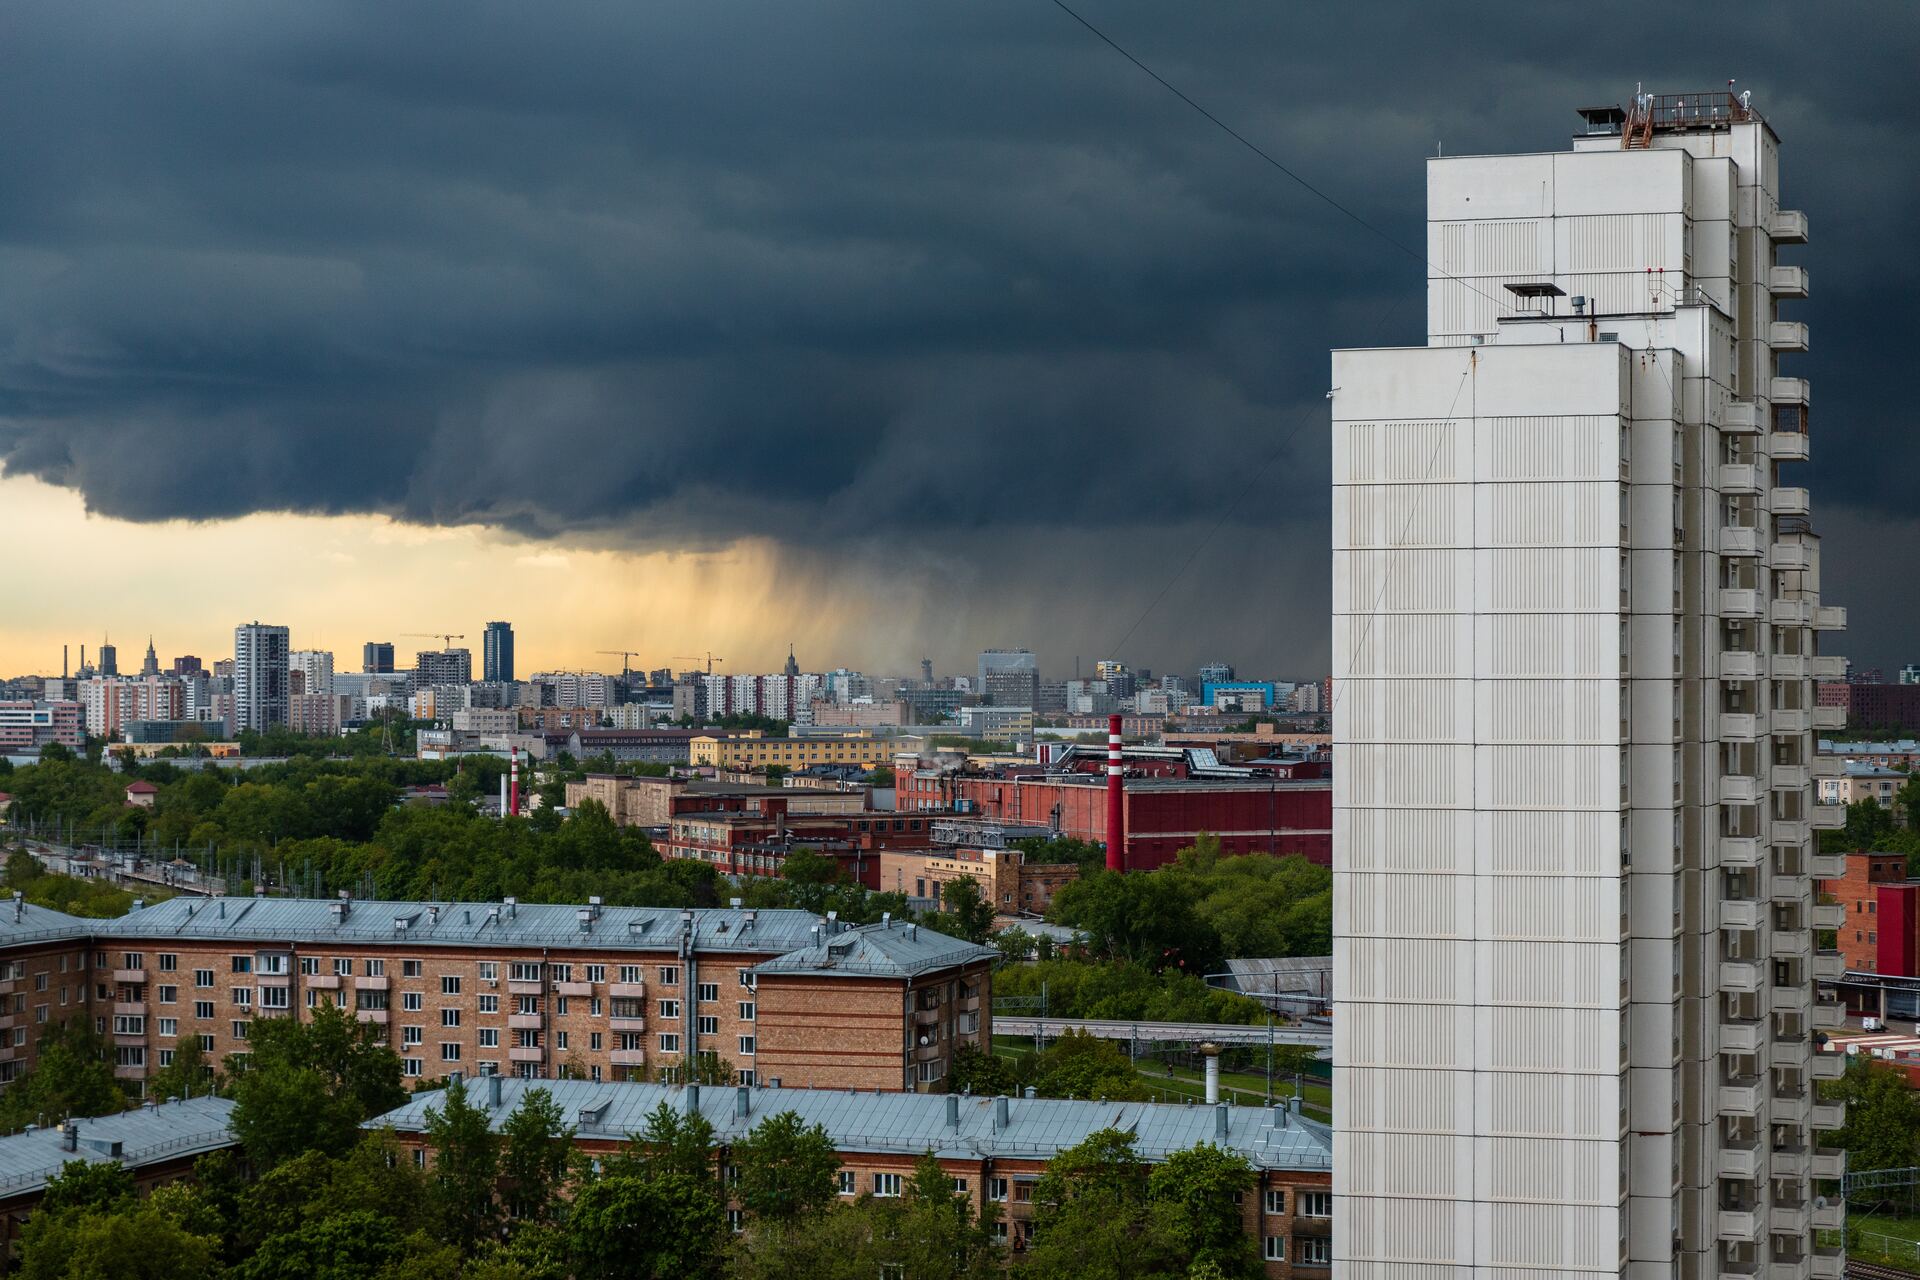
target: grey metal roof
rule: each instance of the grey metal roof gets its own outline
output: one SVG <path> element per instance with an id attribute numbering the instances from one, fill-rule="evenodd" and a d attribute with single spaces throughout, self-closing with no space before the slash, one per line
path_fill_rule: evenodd
<path id="1" fill-rule="evenodd" d="M 1207 1142 L 1240 1153 L 1258 1168 L 1331 1169 L 1331 1128 L 1280 1108 L 1012 1098 L 775 1088 L 736 1088 L 498 1078 L 500 1103 L 490 1108 L 493 1128 L 500 1128 L 528 1090 L 546 1088 L 581 1137 L 619 1141 L 644 1128 L 647 1115 L 663 1102 L 680 1112 L 695 1108 L 713 1125 L 717 1143 L 733 1143 L 766 1117 L 792 1110 L 807 1125 L 820 1124 L 841 1152 L 920 1154 L 930 1150 L 942 1156 L 1045 1159 L 1105 1128 L 1133 1132 L 1139 1154 L 1153 1160 Z M 367 1123 L 365 1127 L 422 1133 L 428 1110 L 442 1103 L 444 1090 L 417 1094 L 407 1105 Z M 468 1087 L 469 1103 L 487 1107 L 491 1080 L 473 1080 Z M 995 1110 L 1004 1102 L 1007 1124 L 995 1125 Z M 949 1124 L 949 1099 L 957 1106 L 957 1124 Z M 1222 1113 L 1227 1118 L 1224 1140 L 1218 1129 Z M 744 1096 L 748 1114 L 737 1114 Z"/>
<path id="2" fill-rule="evenodd" d="M 1331 996 L 1332 956 L 1294 957 L 1230 959 L 1227 963 L 1232 988 L 1246 994 L 1274 994 L 1302 992 L 1317 996 Z"/>
<path id="3" fill-rule="evenodd" d="M 71 915 L 16 899 L 11 902 L 0 900 L 0 946 L 90 936 L 102 921 Z"/>
<path id="4" fill-rule="evenodd" d="M 230 1125 L 234 1102 L 209 1095 L 155 1104 L 108 1116 L 69 1120 L 65 1123 L 77 1127 L 75 1151 L 65 1149 L 65 1135 L 57 1128 L 37 1128 L 0 1139 L 0 1200 L 38 1191 L 69 1162 L 116 1163 L 133 1170 L 161 1161 L 195 1156 L 236 1144 Z"/>
<path id="5" fill-rule="evenodd" d="M 973 944 L 914 925 L 898 922 L 882 922 L 822 934 L 808 945 L 755 966 L 755 974 L 841 974 L 860 977 L 885 976 L 908 978 L 925 972 L 994 958 L 999 954 L 992 948 Z"/>
<path id="6" fill-rule="evenodd" d="M 573 946 L 596 949 L 656 950 L 676 944 L 682 927 L 682 910 L 673 908 L 600 907 L 583 929 L 582 914 L 593 908 L 566 904 L 525 904 L 352 900 L 344 920 L 333 911 L 337 900 L 257 897 L 204 899 L 180 896 L 112 920 L 82 922 L 99 935 L 126 938 L 185 938 L 252 943 L 404 943 L 422 946 Z M 808 912 L 790 909 L 745 910 L 728 908 L 690 910 L 697 950 L 780 954 L 808 946 L 822 920 Z M 949 946 L 962 945 L 940 935 L 924 934 Z"/>

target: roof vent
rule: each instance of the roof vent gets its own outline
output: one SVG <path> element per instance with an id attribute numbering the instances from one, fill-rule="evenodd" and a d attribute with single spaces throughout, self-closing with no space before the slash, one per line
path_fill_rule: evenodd
<path id="1" fill-rule="evenodd" d="M 956 1130 L 959 1128 L 960 1108 L 960 1094 L 948 1094 L 946 1101 L 946 1118 L 947 1128 Z"/>
<path id="2" fill-rule="evenodd" d="M 1009 1112 L 1010 1100 L 1004 1094 L 993 1098 L 992 1127 L 995 1132 L 1004 1130 L 1009 1126 L 1010 1116 Z"/>
<path id="3" fill-rule="evenodd" d="M 144 898 L 135 897 L 131 904 L 131 911 L 136 912 L 141 910 L 146 906 L 146 902 Z M 265 893 L 263 889 L 256 889 L 257 895 Z"/>
<path id="4" fill-rule="evenodd" d="M 596 913 L 595 909 L 589 907 L 576 910 L 579 931 L 583 933 L 591 933 Z"/>
<path id="5" fill-rule="evenodd" d="M 440 909 L 437 905 L 429 905 L 427 908 L 428 917 L 430 926 L 437 925 Z"/>
<path id="6" fill-rule="evenodd" d="M 395 932 L 398 933 L 407 931 L 413 918 L 409 916 L 396 916 L 393 923 Z"/>
<path id="7" fill-rule="evenodd" d="M 738 896 L 729 898 L 729 905 L 731 909 L 737 910 L 741 908 L 744 900 Z"/>
<path id="8" fill-rule="evenodd" d="M 580 1107 L 577 1114 L 578 1122 L 584 1127 L 598 1127 L 610 1107 L 611 1098 L 603 1098 L 597 1101 Z"/>
<path id="9" fill-rule="evenodd" d="M 513 896 L 507 896 L 503 900 L 509 918 L 517 918 L 517 897 Z"/>
<path id="10" fill-rule="evenodd" d="M 882 915 L 881 926 L 883 930 L 889 929 L 891 924 L 891 911 L 885 911 Z"/>
<path id="11" fill-rule="evenodd" d="M 330 911 L 336 924 L 344 923 L 350 913 L 350 902 L 344 899 L 329 904 Z"/>
<path id="12" fill-rule="evenodd" d="M 497 1109 L 501 1106 L 502 1096 L 502 1078 L 496 1074 L 490 1074 L 486 1077 L 487 1085 L 487 1098 L 489 1107 Z"/>

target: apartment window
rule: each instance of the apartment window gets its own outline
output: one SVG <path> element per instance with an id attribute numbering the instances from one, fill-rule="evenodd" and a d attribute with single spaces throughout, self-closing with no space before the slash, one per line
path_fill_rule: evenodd
<path id="1" fill-rule="evenodd" d="M 957 1195 L 969 1195 L 969 1180 L 964 1177 L 952 1177 L 952 1191 Z"/>
<path id="2" fill-rule="evenodd" d="M 517 1012 L 521 1014 L 537 1014 L 539 1010 L 539 998 L 535 996 L 519 996 L 515 998 Z"/>
<path id="3" fill-rule="evenodd" d="M 195 1001 L 194 1006 L 194 1018 L 202 1020 L 211 1020 L 215 1015 L 214 1004 L 210 1001 Z"/>
<path id="4" fill-rule="evenodd" d="M 441 1009 L 443 1027 L 457 1027 L 461 1025 L 461 1012 L 459 1008 L 450 1007 Z"/>
<path id="5" fill-rule="evenodd" d="M 679 1052 L 679 1036 L 675 1034 L 660 1034 L 659 1039 L 659 1048 L 661 1052 L 670 1053 Z"/>
<path id="6" fill-rule="evenodd" d="M 744 1230 L 744 1211 L 739 1209 L 727 1209 L 727 1216 L 728 1228 L 731 1233 L 738 1234 Z"/>
<path id="7" fill-rule="evenodd" d="M 310 1009 L 317 1007 L 319 1003 L 319 993 L 309 987 L 304 994 L 305 1006 Z"/>
<path id="8" fill-rule="evenodd" d="M 551 979 L 555 982 L 572 982 L 571 971 L 573 966 L 569 963 L 553 963 L 548 966 Z"/>
<path id="9" fill-rule="evenodd" d="M 586 980 L 590 983 L 603 983 L 605 979 L 605 964 L 587 964 L 586 969 Z"/>
<path id="10" fill-rule="evenodd" d="M 1331 1239 L 1324 1237 L 1302 1237 L 1296 1241 L 1296 1262 L 1311 1265 L 1331 1265 Z"/>
<path id="11" fill-rule="evenodd" d="M 718 1001 L 718 983 L 699 983 L 697 987 L 697 1003 L 710 1003 Z"/>
<path id="12" fill-rule="evenodd" d="M 136 1068 L 145 1068 L 145 1050 L 144 1046 L 118 1046 L 115 1051 L 116 1066 Z"/>
<path id="13" fill-rule="evenodd" d="M 385 959 L 367 959 L 364 963 L 364 976 L 377 977 L 385 975 Z"/>
<path id="14" fill-rule="evenodd" d="M 290 1008 L 290 989 L 283 987 L 267 987 L 261 989 L 261 1007 L 271 1009 L 285 1009 Z"/>
<path id="15" fill-rule="evenodd" d="M 253 957 L 249 955 L 235 955 L 230 957 L 230 972 L 238 974 L 253 972 Z"/>
<path id="16" fill-rule="evenodd" d="M 249 1039 L 250 1021 L 232 1021 L 231 1026 L 232 1038 L 243 1041 Z"/>
<path id="17" fill-rule="evenodd" d="M 157 1051 L 158 1066 L 164 1069 L 172 1065 L 175 1051 L 171 1049 L 161 1049 Z"/>
<path id="18" fill-rule="evenodd" d="M 440 981 L 442 995 L 458 995 L 461 991 L 461 978 L 456 975 L 442 975 Z"/>
<path id="19" fill-rule="evenodd" d="M 158 1022 L 158 1034 L 169 1038 L 177 1036 L 177 1019 L 171 1018 L 160 1018 Z"/>
<path id="20" fill-rule="evenodd" d="M 510 967 L 510 980 L 522 982 L 538 982 L 540 978 L 540 965 L 536 962 L 513 962 Z"/>
<path id="21" fill-rule="evenodd" d="M 1286 1237 L 1269 1235 L 1264 1238 L 1263 1259 L 1270 1262 L 1286 1262 Z"/>
<path id="22" fill-rule="evenodd" d="M 676 966 L 661 966 L 658 971 L 660 984 L 667 986 L 675 986 L 679 984 L 680 978 L 680 969 Z"/>
<path id="23" fill-rule="evenodd" d="M 739 1053 L 744 1056 L 753 1056 L 756 1052 L 756 1038 L 750 1034 L 738 1037 Z"/>
<path id="24" fill-rule="evenodd" d="M 419 1026 L 403 1026 L 402 1031 L 402 1038 L 403 1046 L 423 1044 L 423 1028 Z"/>
<path id="25" fill-rule="evenodd" d="M 121 969 L 138 970 L 144 968 L 144 957 L 142 953 L 122 953 Z"/>
<path id="26" fill-rule="evenodd" d="M 423 995 L 419 992 L 402 992 L 402 1005 L 403 1011 L 420 1011 L 423 1007 Z"/>
<path id="27" fill-rule="evenodd" d="M 1008 1200 L 1009 1190 L 1009 1179 L 1005 1177 L 992 1177 L 988 1178 L 987 1195 L 988 1201 L 1003 1203 Z"/>
<path id="28" fill-rule="evenodd" d="M 251 988 L 233 988 L 231 992 L 231 1002 L 238 1008 L 250 1008 L 252 1003 L 252 996 L 253 992 Z"/>
<path id="29" fill-rule="evenodd" d="M 211 1054 L 215 1047 L 215 1036 L 210 1033 L 201 1033 L 198 1037 L 202 1054 Z"/>
<path id="30" fill-rule="evenodd" d="M 756 1084 L 756 1074 L 752 1069 L 736 1071 L 736 1081 L 740 1086 L 751 1088 Z"/>
<path id="31" fill-rule="evenodd" d="M 161 985 L 156 988 L 156 1002 L 164 1004 L 172 1004 L 177 1003 L 178 995 L 178 987 L 171 985 Z"/>
<path id="32" fill-rule="evenodd" d="M 303 956 L 299 958 L 300 971 L 301 975 L 317 975 L 320 970 L 320 961 L 318 957 Z"/>
<path id="33" fill-rule="evenodd" d="M 555 1011 L 557 1016 L 564 1016 L 568 1014 L 569 1010 L 569 1001 L 567 996 L 557 996 Z"/>
<path id="34" fill-rule="evenodd" d="M 49 984 L 49 974 L 43 971 L 35 975 L 35 991 L 44 991 L 48 990 Z"/>
<path id="35" fill-rule="evenodd" d="M 1033 1181 L 1019 1181 L 1014 1184 L 1013 1191 L 1013 1199 L 1015 1203 L 1032 1203 L 1035 1184 Z"/>
<path id="36" fill-rule="evenodd" d="M 495 1028 L 481 1028 L 478 1032 L 478 1045 L 482 1048 L 497 1048 L 499 1044 L 499 1030 Z"/>
<path id="37" fill-rule="evenodd" d="M 756 1005 L 752 1002 L 739 1002 L 738 1007 L 738 1016 L 740 1021 L 751 1022 L 755 1020 Z"/>
<path id="38" fill-rule="evenodd" d="M 680 1001 L 663 999 L 658 1002 L 658 1016 L 664 1019 L 670 1019 L 679 1017 Z"/>
<path id="39" fill-rule="evenodd" d="M 483 1014 L 497 1014 L 499 1010 L 498 995 L 483 995 L 478 997 L 478 1013 Z"/>
<path id="40" fill-rule="evenodd" d="M 1264 1212 L 1269 1215 L 1281 1216 L 1285 1214 L 1285 1189 L 1267 1189 L 1264 1194 Z"/>
<path id="41" fill-rule="evenodd" d="M 856 1174 L 853 1170 L 843 1169 L 838 1172 L 838 1195 L 851 1197 L 857 1194 Z"/>
<path id="42" fill-rule="evenodd" d="M 356 1007 L 360 1009 L 377 1010 L 384 1010 L 389 1008 L 389 993 L 385 991 L 379 991 L 357 990 L 355 994 Z"/>
<path id="43" fill-rule="evenodd" d="M 737 971 L 738 984 L 742 987 L 751 990 L 755 986 L 754 975 L 750 970 L 742 969 Z"/>
<path id="44" fill-rule="evenodd" d="M 336 977 L 350 977 L 352 973 L 352 961 L 348 958 L 336 958 L 333 962 L 333 972 Z"/>
<path id="45" fill-rule="evenodd" d="M 718 1023 L 717 1016 L 702 1016 L 697 1019 L 697 1035 L 717 1035 Z"/>
<path id="46" fill-rule="evenodd" d="M 407 959 L 402 961 L 402 976 L 408 978 L 416 978 L 423 975 L 423 961 L 416 959 Z"/>
<path id="47" fill-rule="evenodd" d="M 1296 1208 L 1300 1216 L 1314 1218 L 1331 1218 L 1333 1206 L 1331 1191 L 1303 1191 L 1296 1194 Z"/>
<path id="48" fill-rule="evenodd" d="M 173 972 L 177 969 L 178 956 L 174 953 L 159 953 L 157 957 L 158 967 L 161 971 Z"/>
<path id="49" fill-rule="evenodd" d="M 403 1075 L 412 1078 L 417 1078 L 424 1075 L 424 1061 L 419 1058 L 409 1057 L 403 1059 Z M 414 1153 L 416 1165 L 424 1165 L 424 1149 L 416 1149 Z"/>
<path id="50" fill-rule="evenodd" d="M 459 1042 L 441 1042 L 441 1060 L 447 1062 L 456 1062 L 461 1060 L 462 1047 Z"/>
<path id="51" fill-rule="evenodd" d="M 876 1198 L 896 1198 L 901 1195 L 902 1175 L 895 1173 L 874 1173 L 873 1178 L 873 1193 Z"/>
<path id="52" fill-rule="evenodd" d="M 642 966 L 636 965 L 620 965 L 619 970 L 619 981 L 624 984 L 635 984 L 643 982 L 642 971 Z"/>
<path id="53" fill-rule="evenodd" d="M 603 1046 L 603 1032 L 589 1032 L 590 1039 L 590 1043 L 589 1047 L 591 1051 L 597 1052 L 601 1050 Z"/>
<path id="54" fill-rule="evenodd" d="M 194 986 L 198 989 L 209 989 L 213 987 L 215 982 L 213 969 L 195 969 L 194 974 Z"/>
<path id="55" fill-rule="evenodd" d="M 488 981 L 495 981 L 498 977 L 498 962 L 478 962 L 478 975 L 481 980 Z"/>
<path id="56" fill-rule="evenodd" d="M 145 1035 L 145 1017 L 140 1015 L 115 1015 L 113 1022 L 114 1035 Z"/>

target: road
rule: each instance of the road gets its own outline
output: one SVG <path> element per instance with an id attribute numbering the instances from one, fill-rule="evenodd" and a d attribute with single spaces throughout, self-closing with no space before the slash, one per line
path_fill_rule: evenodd
<path id="1" fill-rule="evenodd" d="M 1331 1049 L 1332 1033 L 1331 1028 L 1292 1026 L 1240 1025 L 1045 1018 L 996 1014 L 991 1022 L 994 1035 L 1057 1037 L 1070 1029 L 1106 1039 L 1160 1043 L 1211 1041 L 1225 1045 L 1247 1046 L 1282 1045 Z"/>

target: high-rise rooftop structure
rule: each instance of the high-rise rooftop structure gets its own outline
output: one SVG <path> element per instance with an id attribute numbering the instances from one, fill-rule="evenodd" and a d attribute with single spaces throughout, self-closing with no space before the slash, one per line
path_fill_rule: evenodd
<path id="1" fill-rule="evenodd" d="M 1808 281 L 1778 250 L 1806 239 L 1806 217 L 1779 207 L 1778 137 L 1742 95 L 1641 96 L 1630 109 L 1590 110 L 1570 152 L 1428 160 L 1428 333 L 1425 347 L 1335 352 L 1332 367 L 1334 597 L 1336 1270 L 1347 1277 L 1839 1276 L 1841 1261 L 1814 1233 L 1841 1225 L 1841 1155 L 1826 1146 L 1842 1112 L 1812 1091 L 1843 1064 L 1811 1043 L 1841 1012 L 1815 985 L 1839 974 L 1839 956 L 1814 949 L 1837 909 L 1816 906 L 1808 878 L 1834 872 L 1812 842 L 1841 812 L 1813 804 L 1814 734 L 1842 713 L 1815 706 L 1812 681 L 1841 671 L 1816 638 L 1844 626 L 1844 610 L 1821 602 L 1819 550 L 1805 490 L 1784 482 L 1808 452 L 1806 381 L 1781 373 L 1781 356 L 1806 349 L 1806 327 L 1781 315 Z"/>
<path id="2" fill-rule="evenodd" d="M 486 623 L 483 639 L 483 679 L 490 682 L 511 682 L 514 678 L 514 634 L 511 625 L 503 620 Z"/>
<path id="3" fill-rule="evenodd" d="M 235 627 L 235 655 L 233 667 L 234 720 L 236 730 L 259 730 L 287 722 L 289 690 L 289 630 L 286 626 L 264 625 L 256 622 Z"/>
<path id="4" fill-rule="evenodd" d="M 289 671 L 300 674 L 300 692 L 309 695 L 324 695 L 334 693 L 334 656 L 331 651 L 315 650 L 298 650 L 289 655 Z"/>
<path id="5" fill-rule="evenodd" d="M 416 686 L 424 688 L 439 685 L 453 685 L 466 684 L 472 682 L 472 660 L 470 650 L 463 648 L 450 648 L 437 651 L 419 651 L 416 655 Z"/>
<path id="6" fill-rule="evenodd" d="M 992 705 L 1032 708 L 1038 699 L 1039 675 L 1036 656 L 1028 649 L 988 649 L 981 652 L 978 663 L 979 691 Z"/>
<path id="7" fill-rule="evenodd" d="M 380 674 L 394 672 L 395 648 L 394 643 L 390 642 L 366 642 L 363 646 L 363 673 Z"/>
<path id="8" fill-rule="evenodd" d="M 117 659 L 117 648 L 113 644 L 103 642 L 99 649 L 98 656 L 98 672 L 101 677 L 113 677 L 118 676 Z"/>
<path id="9" fill-rule="evenodd" d="M 153 642 L 150 636 L 143 663 L 141 674 L 145 676 L 152 676 L 160 673 L 159 662 Z"/>

